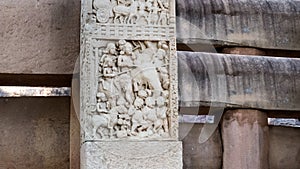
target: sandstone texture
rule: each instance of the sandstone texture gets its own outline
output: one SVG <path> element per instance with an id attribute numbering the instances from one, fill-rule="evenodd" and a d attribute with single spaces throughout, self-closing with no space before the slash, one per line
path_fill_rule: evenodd
<path id="1" fill-rule="evenodd" d="M 300 166 L 300 130 L 299 128 L 283 127 L 273 126 L 268 128 L 270 128 L 270 150 L 269 154 L 270 168 L 273 169 L 286 169 L 284 168 L 293 169 L 298 169 Z"/>
<path id="2" fill-rule="evenodd" d="M 260 1 L 246 0 L 229 1 L 227 0 L 197 0 L 191 1 L 181 0 L 177 0 L 177 35 L 178 43 L 189 44 L 196 44 L 207 43 L 219 46 L 248 46 L 253 47 L 275 49 L 296 50 L 300 49 L 299 39 L 300 29 L 300 22 L 299 18 L 300 14 L 300 1 L 296 0 L 258 0 Z"/>
<path id="3" fill-rule="evenodd" d="M 267 122 L 267 118 L 266 114 L 257 110 L 245 110 L 239 109 L 241 110 L 231 110 L 226 112 L 223 118 L 222 127 L 222 139 L 224 152 L 223 155 L 223 169 L 264 169 L 269 168 L 268 158 L 269 148 L 269 134 Z"/>
<path id="4" fill-rule="evenodd" d="M 46 0 L 48 1 L 31 0 L 25 1 L 12 0 L 8 1 L 0 1 L 0 22 L 2 26 L 0 28 L 0 35 L 1 39 L 0 46 L 0 60 L 0 73 L 6 73 L 31 74 L 71 74 L 76 60 L 79 56 L 79 45 L 80 11 L 80 1 L 74 0 Z"/>
<path id="5" fill-rule="evenodd" d="M 146 142 L 141 141 L 135 142 L 119 142 L 86 142 L 81 148 L 82 155 L 81 158 L 81 168 L 84 169 L 88 168 L 89 169 L 122 169 L 126 168 L 147 169 L 178 169 L 182 168 L 182 147 L 181 142 L 148 141 Z"/>
<path id="6" fill-rule="evenodd" d="M 195 124 L 181 123 L 180 126 L 179 130 L 179 134 L 182 138 L 183 150 L 183 168 L 186 169 L 220 169 L 222 165 L 222 144 L 220 132 L 217 128 L 216 130 L 210 138 L 205 142 L 201 144 L 199 143 L 199 139 L 200 133 L 204 125 L 205 124 Z"/>
<path id="7" fill-rule="evenodd" d="M 46 98 L 37 97 L 35 98 L 26 97 L 24 98 L 0 98 L 0 131 L 1 135 L 0 140 L 0 169 L 36 169 L 40 168 L 55 169 L 65 169 L 69 168 L 69 110 L 70 100 L 68 97 L 64 97 L 56 98 L 58 97 Z"/>
<path id="8" fill-rule="evenodd" d="M 222 54 L 195 52 L 177 52 L 179 61 L 179 82 L 180 106 L 185 107 L 190 107 L 204 105 L 211 105 L 211 101 L 216 106 L 218 102 L 224 107 L 232 107 L 255 108 L 274 110 L 300 110 L 300 92 L 300 63 L 300 59 L 243 55 L 227 54 Z"/>

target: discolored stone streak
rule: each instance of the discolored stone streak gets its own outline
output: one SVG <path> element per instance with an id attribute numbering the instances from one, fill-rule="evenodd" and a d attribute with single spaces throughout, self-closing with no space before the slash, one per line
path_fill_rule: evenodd
<path id="1" fill-rule="evenodd" d="M 299 42 L 300 38 L 300 20 L 298 19 L 300 15 L 300 1 L 292 0 L 275 0 L 271 1 L 265 0 L 256 1 L 250 0 L 237 1 L 219 0 L 210 1 L 212 0 L 177 0 L 177 41 L 183 43 L 195 43 L 210 42 L 215 45 L 223 45 L 248 46 L 275 49 L 280 49 L 299 50 L 300 46 Z"/>
<path id="2" fill-rule="evenodd" d="M 179 80 L 180 98 L 181 106 L 186 107 L 192 106 L 206 105 L 211 102 L 218 103 L 225 103 L 229 107 L 245 107 L 266 109 L 275 110 L 300 110 L 300 92 L 300 59 L 293 59 L 270 57 L 256 57 L 258 56 L 236 55 L 189 52 L 178 52 L 179 64 Z"/>

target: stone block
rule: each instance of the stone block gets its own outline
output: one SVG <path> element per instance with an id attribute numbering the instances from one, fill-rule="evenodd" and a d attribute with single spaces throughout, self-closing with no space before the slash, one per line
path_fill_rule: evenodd
<path id="1" fill-rule="evenodd" d="M 282 127 L 281 127 L 274 126 L 270 127 L 270 149 L 269 154 L 270 168 L 273 169 L 299 169 L 300 167 L 300 128 Z"/>
<path id="2" fill-rule="evenodd" d="M 70 97 L 33 97 L 35 98 L 26 97 L 24 98 L 0 98 L 0 131 L 1 135 L 0 140 L 0 169 L 6 169 L 67 169 L 69 165 L 69 113 Z"/>
<path id="3" fill-rule="evenodd" d="M 2 26 L 0 28 L 0 35 L 1 39 L 0 46 L 0 56 L 1 60 L 0 65 L 0 73 L 45 74 L 72 74 L 73 70 L 74 64 L 79 55 L 80 1 L 76 0 L 53 0 L 41 1 L 31 0 L 25 1 L 12 0 L 8 1 L 0 1 L 0 22 Z"/>
<path id="4" fill-rule="evenodd" d="M 222 145 L 220 131 L 217 129 L 209 139 L 205 142 L 201 144 L 199 142 L 199 136 L 204 125 L 202 124 L 195 124 L 181 123 L 179 129 L 179 135 L 184 137 L 182 138 L 183 150 L 183 165 L 184 169 L 220 169 L 222 165 Z"/>
<path id="5" fill-rule="evenodd" d="M 86 142 L 82 145 L 81 150 L 81 168 L 84 169 L 182 169 L 182 146 L 181 142 L 175 141 L 163 141 L 129 142 L 118 141 L 114 142 Z"/>
<path id="6" fill-rule="evenodd" d="M 266 114 L 257 110 L 241 109 L 239 110 L 230 110 L 225 113 L 222 124 L 222 135 L 224 152 L 223 157 L 223 169 L 265 169 L 269 168 L 268 165 L 269 139 L 268 127 Z"/>
<path id="7" fill-rule="evenodd" d="M 261 0 L 257 1 L 249 0 L 236 0 L 232 1 L 218 0 L 195 0 L 191 1 L 185 0 L 177 0 L 177 36 L 178 42 L 189 44 L 194 44 L 209 43 L 215 46 L 248 46 L 253 47 L 275 49 L 298 50 L 300 49 L 299 38 L 299 29 L 300 23 L 299 16 L 300 6 L 298 0 Z"/>
<path id="8" fill-rule="evenodd" d="M 298 59 L 271 57 L 228 54 L 222 54 L 198 52 L 177 52 L 179 60 L 178 74 L 180 102 L 180 107 L 188 107 L 209 106 L 211 102 L 220 103 L 225 103 L 227 107 L 249 108 L 271 110 L 300 110 L 300 85 L 296 85 L 300 83 L 300 60 Z"/>

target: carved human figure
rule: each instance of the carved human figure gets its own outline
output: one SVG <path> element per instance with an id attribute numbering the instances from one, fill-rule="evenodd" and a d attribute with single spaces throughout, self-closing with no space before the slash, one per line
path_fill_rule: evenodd
<path id="1" fill-rule="evenodd" d="M 115 84 L 115 79 L 111 78 L 108 78 L 104 79 L 100 79 L 98 85 L 98 91 L 101 92 L 105 93 L 106 96 L 110 105 L 110 107 L 115 107 L 116 105 L 118 94 L 118 89 Z"/>
<path id="2" fill-rule="evenodd" d="M 148 18 L 150 24 L 152 24 L 156 25 L 158 22 L 159 17 L 159 13 L 161 9 L 159 8 L 157 0 L 154 0 L 153 4 L 150 9 L 149 18 L 149 20 Z"/>
<path id="3" fill-rule="evenodd" d="M 108 102 L 107 102 L 108 100 L 105 94 L 106 93 L 98 92 L 96 96 L 97 97 L 97 101 L 96 108 L 98 113 L 102 113 L 103 112 L 107 113 L 108 112 L 108 108 L 110 107 Z"/>
<path id="4" fill-rule="evenodd" d="M 143 130 L 148 128 L 148 124 L 146 120 L 145 122 L 144 115 L 144 111 L 141 111 L 141 108 L 142 110 L 144 104 L 144 100 L 138 97 L 137 97 L 134 102 L 134 105 L 129 108 L 128 114 L 131 116 L 132 116 L 132 120 L 131 133 L 132 135 L 136 135 Z"/>
<path id="5" fill-rule="evenodd" d="M 156 53 L 153 58 L 153 63 L 158 67 L 164 66 L 165 62 L 164 59 L 166 55 L 166 51 L 162 49 L 158 49 Z"/>
<path id="6" fill-rule="evenodd" d="M 117 75 L 118 71 L 117 67 L 115 65 L 115 60 L 114 62 L 113 58 L 109 57 L 105 57 L 104 59 L 103 72 L 103 76 L 106 77 L 113 77 Z"/>
<path id="7" fill-rule="evenodd" d="M 103 60 L 107 57 L 111 58 L 112 61 L 115 61 L 117 57 L 116 56 L 117 52 L 116 47 L 114 43 L 108 43 L 106 47 L 103 51 L 103 54 L 100 59 L 100 64 L 102 64 L 104 66 L 112 66 L 112 63 L 110 62 L 108 63 Z"/>
<path id="8" fill-rule="evenodd" d="M 169 9 L 168 3 L 165 3 L 164 7 L 160 10 L 159 18 L 158 20 L 158 24 L 164 25 L 168 25 L 169 23 L 169 16 L 170 18 L 169 14 L 169 10 L 168 7 Z"/>
<path id="9" fill-rule="evenodd" d="M 168 118 L 167 120 L 168 114 L 168 110 L 166 106 L 165 101 L 166 99 L 163 97 L 161 96 L 157 98 L 156 102 L 157 106 L 156 110 L 157 116 L 161 122 L 162 126 L 164 130 L 164 132 L 168 132 L 169 131 L 168 122 Z"/>
<path id="10" fill-rule="evenodd" d="M 126 102 L 123 97 L 119 97 L 117 100 L 117 103 L 115 107 L 114 108 L 113 106 L 109 112 L 111 114 L 119 114 L 117 115 L 122 114 L 126 114 L 128 110 L 125 105 L 126 105 Z"/>
<path id="11" fill-rule="evenodd" d="M 125 72 L 129 70 L 129 69 L 133 67 L 134 60 L 136 59 L 136 58 L 133 52 L 133 47 L 131 43 L 124 41 L 126 40 L 121 40 L 118 42 L 120 53 L 119 57 L 118 55 L 118 59 L 117 63 L 119 68 L 120 68 L 120 72 Z"/>
<path id="12" fill-rule="evenodd" d="M 168 46 L 166 42 L 164 41 L 159 41 L 158 44 L 158 49 L 155 55 L 154 56 L 154 61 L 157 66 L 157 70 L 159 73 L 160 82 L 161 82 L 163 89 L 167 90 L 169 87 L 169 74 L 166 65 L 165 65 L 167 62 L 166 58 Z"/>
<path id="13" fill-rule="evenodd" d="M 162 125 L 161 121 L 159 121 L 156 113 L 155 106 L 155 98 L 151 97 L 147 97 L 145 101 L 146 105 L 142 110 L 145 115 L 145 119 L 149 124 L 149 128 L 148 126 L 147 131 L 152 130 L 155 134 L 157 131 Z"/>
<path id="14" fill-rule="evenodd" d="M 103 72 L 102 72 L 104 77 L 113 77 L 117 74 L 116 61 L 116 47 L 114 43 L 108 43 L 108 44 L 105 50 L 103 50 L 103 55 L 101 57 L 100 61 L 100 65 L 102 68 Z"/>
<path id="15" fill-rule="evenodd" d="M 117 86 L 119 93 L 119 97 L 124 97 L 128 104 L 132 104 L 134 99 L 133 87 L 132 82 L 131 76 L 128 74 L 123 74 L 119 75 L 115 82 L 115 83 Z"/>
<path id="16" fill-rule="evenodd" d="M 158 70 L 160 79 L 163 89 L 167 90 L 168 88 L 169 90 L 169 84 L 170 86 L 169 79 L 169 75 L 168 71 L 166 67 L 158 67 L 157 70 Z"/>
<path id="17" fill-rule="evenodd" d="M 139 2 L 138 15 L 136 16 L 138 16 L 136 20 L 136 23 L 141 24 L 143 24 L 146 20 L 146 24 L 148 24 L 148 18 L 149 12 L 148 14 L 147 4 L 144 2 Z"/>

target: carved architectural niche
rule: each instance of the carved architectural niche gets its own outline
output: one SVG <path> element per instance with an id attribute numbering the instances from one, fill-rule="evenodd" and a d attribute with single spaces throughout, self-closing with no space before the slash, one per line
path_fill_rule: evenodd
<path id="1" fill-rule="evenodd" d="M 170 145 L 177 147 L 182 145 L 178 142 L 171 143 L 178 139 L 178 109 L 177 68 L 175 28 L 175 0 L 87 0 L 82 2 L 81 49 L 81 53 L 80 96 L 81 100 L 80 107 L 80 114 L 82 143 L 99 141 L 103 141 L 106 146 L 113 146 L 108 141 L 122 141 L 122 144 L 127 144 L 123 141 L 171 141 Z M 182 153 L 176 150 L 174 158 L 180 162 L 181 157 L 177 155 Z M 87 154 L 95 151 L 91 149 L 94 145 L 83 151 Z M 128 143 L 128 147 L 133 146 Z M 154 145 L 160 145 L 159 142 Z M 99 157 L 104 155 L 100 153 Z"/>

